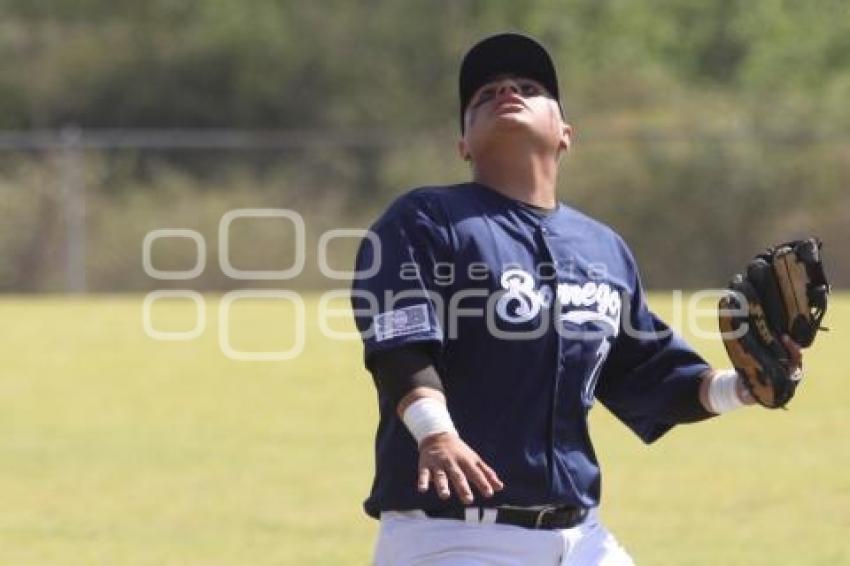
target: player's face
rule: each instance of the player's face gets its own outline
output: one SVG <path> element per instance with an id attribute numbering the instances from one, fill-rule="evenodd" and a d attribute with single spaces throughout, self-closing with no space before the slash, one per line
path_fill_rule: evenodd
<path id="1" fill-rule="evenodd" d="M 477 153 L 486 149 L 506 135 L 523 135 L 544 149 L 551 149 L 554 154 L 569 147 L 570 128 L 563 121 L 557 102 L 541 83 L 531 79 L 513 76 L 503 76 L 481 86 L 473 96 L 467 109 L 465 133 L 461 143 L 461 153 L 474 160 Z"/>

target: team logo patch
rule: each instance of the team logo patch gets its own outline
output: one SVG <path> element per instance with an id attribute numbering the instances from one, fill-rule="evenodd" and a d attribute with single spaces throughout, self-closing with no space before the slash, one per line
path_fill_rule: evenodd
<path id="1" fill-rule="evenodd" d="M 377 342 L 430 330 L 431 326 L 429 319 L 427 305 L 419 304 L 398 309 L 379 314 L 374 316 L 375 337 Z"/>
<path id="2" fill-rule="evenodd" d="M 496 312 L 505 322 L 522 323 L 530 321 L 537 317 L 542 307 L 550 307 L 555 293 L 561 309 L 560 316 L 562 321 L 570 322 L 580 326 L 592 322 L 607 325 L 615 336 L 619 333 L 621 310 L 621 298 L 619 292 L 604 282 L 566 283 L 559 283 L 555 292 L 547 285 L 537 289 L 532 274 L 520 269 L 511 269 L 504 272 L 500 282 L 504 291 L 496 305 Z"/>

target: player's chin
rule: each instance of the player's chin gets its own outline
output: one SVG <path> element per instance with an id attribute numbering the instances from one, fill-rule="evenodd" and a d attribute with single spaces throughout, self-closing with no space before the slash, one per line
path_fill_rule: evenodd
<path id="1" fill-rule="evenodd" d="M 516 121 L 527 122 L 532 118 L 524 107 L 517 105 L 506 105 L 491 114 L 491 120 L 495 122 L 504 121 Z"/>
<path id="2" fill-rule="evenodd" d="M 504 114 L 506 115 L 488 117 L 488 121 L 477 124 L 474 136 L 475 141 L 474 144 L 479 145 L 488 146 L 495 143 L 500 145 L 508 140 L 516 140 L 520 138 L 539 137 L 534 123 L 525 117 L 514 114 Z"/>
<path id="3" fill-rule="evenodd" d="M 490 131 L 496 132 L 515 131 L 520 130 L 533 131 L 536 127 L 534 123 L 526 113 L 520 112 L 506 112 L 492 116 Z"/>

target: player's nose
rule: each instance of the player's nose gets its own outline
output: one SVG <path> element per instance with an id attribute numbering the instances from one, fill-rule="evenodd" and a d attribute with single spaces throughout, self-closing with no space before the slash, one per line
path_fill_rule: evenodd
<path id="1" fill-rule="evenodd" d="M 511 78 L 504 78 L 498 85 L 497 90 L 497 94 L 504 95 L 508 93 L 519 94 L 520 92 L 519 86 L 515 80 Z"/>

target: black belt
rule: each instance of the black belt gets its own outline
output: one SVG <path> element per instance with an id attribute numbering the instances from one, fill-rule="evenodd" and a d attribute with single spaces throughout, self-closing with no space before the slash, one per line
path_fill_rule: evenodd
<path id="1" fill-rule="evenodd" d="M 583 521 L 588 514 L 588 510 L 583 508 L 556 506 L 532 507 L 500 506 L 493 509 L 496 511 L 495 523 L 511 525 L 532 529 L 566 529 L 574 527 Z M 425 514 L 431 518 L 465 520 L 471 515 L 474 517 L 476 511 L 478 522 L 485 522 L 486 512 L 492 509 L 474 507 L 469 508 L 458 507 L 437 510 L 424 510 Z"/>

